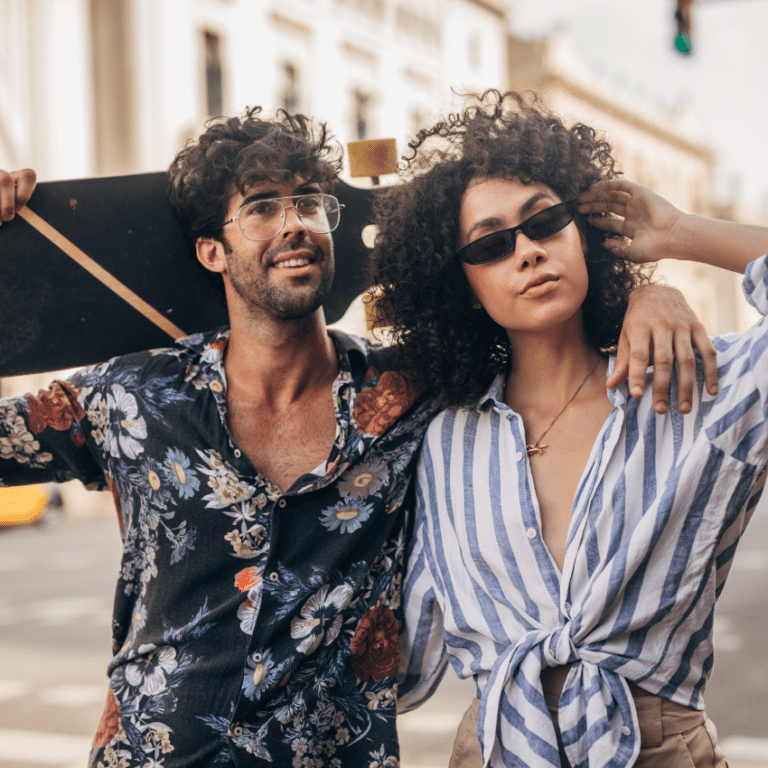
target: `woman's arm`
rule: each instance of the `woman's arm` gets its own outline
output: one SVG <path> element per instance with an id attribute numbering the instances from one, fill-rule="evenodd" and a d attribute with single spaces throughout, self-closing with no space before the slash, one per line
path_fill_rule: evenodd
<path id="1" fill-rule="evenodd" d="M 605 244 L 612 252 L 636 263 L 654 262 L 664 258 L 693 261 L 712 265 L 743 274 L 748 264 L 756 258 L 768 252 L 768 228 L 752 225 L 720 220 L 684 213 L 650 189 L 623 179 L 598 182 L 579 197 L 579 212 L 586 215 L 608 213 L 612 216 L 592 216 L 589 223 L 595 227 L 630 240 L 610 239 Z"/>

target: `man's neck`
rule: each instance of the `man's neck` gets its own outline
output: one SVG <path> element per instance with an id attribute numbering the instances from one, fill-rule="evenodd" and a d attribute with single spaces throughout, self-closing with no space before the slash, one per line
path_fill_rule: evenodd
<path id="1" fill-rule="evenodd" d="M 231 338 L 226 351 L 225 363 L 228 385 L 251 401 L 262 401 L 266 407 L 287 407 L 311 389 L 326 388 L 338 372 L 338 359 L 334 344 L 328 335 L 322 309 L 299 320 L 260 323 L 240 322 L 232 316 Z"/>

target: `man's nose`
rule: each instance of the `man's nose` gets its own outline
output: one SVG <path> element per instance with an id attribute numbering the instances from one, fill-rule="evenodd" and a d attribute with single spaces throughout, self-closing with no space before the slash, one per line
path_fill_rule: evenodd
<path id="1" fill-rule="evenodd" d="M 282 232 L 284 236 L 288 234 L 294 233 L 299 230 L 306 230 L 306 227 L 297 207 L 292 205 L 290 206 L 284 206 L 285 210 L 285 218 Z"/>

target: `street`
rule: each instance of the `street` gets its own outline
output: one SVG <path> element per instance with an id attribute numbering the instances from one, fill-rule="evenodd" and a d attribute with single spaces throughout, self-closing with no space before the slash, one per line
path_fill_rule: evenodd
<path id="1" fill-rule="evenodd" d="M 72 521 L 64 520 L 49 526 L 0 531 L 0 767 L 5 768 L 83 768 L 104 702 L 107 681 L 105 669 L 110 655 L 110 616 L 113 590 L 119 564 L 120 544 L 116 523 L 111 515 Z M 716 665 L 705 697 L 709 714 L 715 722 L 731 768 L 768 768 L 768 589 L 768 510 L 762 501 L 741 543 L 728 584 L 720 601 L 715 631 Z M 472 682 L 457 680 L 450 670 L 435 697 L 420 709 L 401 717 L 402 768 L 445 768 L 457 726 L 475 691 Z"/>

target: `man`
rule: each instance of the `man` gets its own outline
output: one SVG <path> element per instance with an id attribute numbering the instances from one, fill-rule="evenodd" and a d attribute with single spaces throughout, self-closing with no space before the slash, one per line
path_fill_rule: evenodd
<path id="1" fill-rule="evenodd" d="M 115 498 L 125 548 L 115 602 L 108 702 L 94 743 L 90 766 L 205 766 L 209 765 L 398 766 L 395 708 L 403 557 L 408 522 L 408 487 L 417 447 L 434 411 L 391 366 L 387 353 L 352 337 L 326 331 L 321 306 L 334 276 L 332 232 L 340 213 L 329 191 L 342 163 L 323 125 L 314 132 L 306 117 L 281 114 L 273 121 L 262 120 L 257 110 L 210 125 L 197 142 L 181 151 L 170 167 L 169 199 L 197 257 L 225 295 L 231 327 L 184 339 L 171 348 L 125 356 L 81 372 L 37 396 L 0 401 L 0 479 L 6 483 L 78 478 L 94 487 L 110 486 Z M 6 222 L 33 192 L 33 173 L 0 174 L 0 213 Z M 639 346 L 648 349 L 652 335 L 659 362 L 675 345 L 664 321 L 649 325 L 641 297 L 633 308 Z M 687 349 L 700 324 L 686 322 Z"/>

